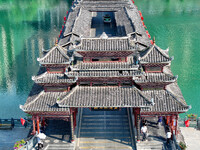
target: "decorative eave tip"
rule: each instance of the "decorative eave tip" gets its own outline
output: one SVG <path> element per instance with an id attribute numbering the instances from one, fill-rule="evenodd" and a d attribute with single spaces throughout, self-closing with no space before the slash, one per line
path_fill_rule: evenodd
<path id="1" fill-rule="evenodd" d="M 36 78 L 36 76 L 32 76 L 32 77 L 33 82 Z"/>
<path id="2" fill-rule="evenodd" d="M 178 75 L 176 75 L 174 77 L 176 81 L 178 79 Z"/>
<path id="3" fill-rule="evenodd" d="M 20 104 L 19 107 L 22 111 L 24 111 L 26 110 L 22 107 L 24 106 Z"/>
<path id="4" fill-rule="evenodd" d="M 174 60 L 174 56 L 171 56 L 170 59 L 171 61 Z"/>
<path id="5" fill-rule="evenodd" d="M 40 59 L 38 56 L 37 61 L 40 62 L 41 58 Z"/>

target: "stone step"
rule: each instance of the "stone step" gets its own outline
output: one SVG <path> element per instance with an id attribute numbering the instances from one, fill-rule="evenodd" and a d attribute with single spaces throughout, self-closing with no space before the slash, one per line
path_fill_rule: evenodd
<path id="1" fill-rule="evenodd" d="M 118 137 L 129 137 L 130 135 L 130 133 L 128 132 L 81 132 L 80 135 L 80 137 L 95 137 L 93 138 L 98 137 L 111 137 L 109 136 L 113 137 L 111 136 Z"/>
<path id="2" fill-rule="evenodd" d="M 81 141 L 79 145 L 80 146 L 86 147 L 87 146 L 120 146 L 118 147 L 123 146 L 131 146 L 131 142 L 127 141 L 122 142 L 124 143 L 115 142 L 117 141 L 105 140 L 96 140 L 94 141 Z"/>
<path id="3" fill-rule="evenodd" d="M 50 144 L 44 149 L 47 150 L 73 150 L 74 149 L 74 145 L 72 144 Z"/>
<path id="4" fill-rule="evenodd" d="M 117 146 L 119 147 L 113 146 L 88 146 L 84 147 L 79 147 L 79 150 L 88 150 L 86 149 L 91 150 L 133 150 L 133 148 L 128 146 Z"/>
<path id="5" fill-rule="evenodd" d="M 87 118 L 85 117 L 90 118 L 99 118 L 103 117 L 108 118 L 117 118 L 124 117 L 124 118 L 128 116 L 126 115 L 83 115 L 82 118 Z"/>
<path id="6" fill-rule="evenodd" d="M 120 127 L 116 128 L 108 128 L 104 127 L 106 128 L 100 127 L 102 128 L 81 128 L 81 133 L 88 132 L 107 132 L 105 133 L 114 132 L 130 132 L 129 128 L 122 128 L 124 127 L 118 128 Z"/>
<path id="7" fill-rule="evenodd" d="M 140 150 L 158 150 L 156 149 L 162 150 L 163 143 L 158 141 L 143 141 L 145 142 L 137 143 L 137 149 Z"/>
<path id="8" fill-rule="evenodd" d="M 112 137 L 104 139 L 106 138 L 104 137 L 98 138 L 90 137 L 86 138 L 82 137 L 79 138 L 80 144 L 81 142 L 85 142 L 85 141 L 94 143 L 96 141 L 114 141 L 118 143 L 121 142 L 126 142 L 124 143 L 129 142 L 131 142 L 132 138 L 131 140 L 131 137 L 120 137 L 122 138 L 116 137 Z"/>
<path id="9" fill-rule="evenodd" d="M 82 126 L 87 125 L 93 125 L 97 126 L 95 125 L 99 126 L 110 125 L 114 126 L 125 125 L 129 125 L 129 123 L 127 122 L 84 122 L 80 125 Z"/>
<path id="10" fill-rule="evenodd" d="M 95 129 L 93 130 L 106 130 L 106 129 L 110 130 L 108 129 L 113 130 L 111 129 L 116 130 L 122 130 L 120 129 L 124 130 L 129 129 L 129 126 L 104 126 L 106 127 L 102 126 L 104 127 L 100 126 L 99 127 L 97 126 L 91 127 L 87 126 L 83 126 L 82 128 L 81 126 L 81 130 L 85 129 L 84 130 L 86 129 L 91 130 Z"/>
<path id="11" fill-rule="evenodd" d="M 82 122 L 89 122 L 87 121 L 92 122 L 93 122 L 96 121 L 94 122 L 99 121 L 105 121 L 116 122 L 120 121 L 127 122 L 128 121 L 127 118 L 105 118 L 101 117 L 103 118 L 82 118 Z"/>
<path id="12" fill-rule="evenodd" d="M 115 133 L 117 134 L 113 133 L 109 134 L 99 133 L 87 133 L 89 134 L 84 133 L 82 134 L 81 132 L 80 137 L 84 138 L 82 137 L 89 138 L 89 137 L 93 138 L 91 137 L 96 138 L 106 138 L 104 139 L 111 138 L 119 138 L 117 139 L 121 138 L 119 139 L 126 138 L 131 138 L 130 135 L 130 133 L 121 134 Z"/>

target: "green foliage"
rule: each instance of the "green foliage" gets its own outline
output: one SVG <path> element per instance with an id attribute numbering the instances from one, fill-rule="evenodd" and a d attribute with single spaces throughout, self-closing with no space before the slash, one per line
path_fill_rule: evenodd
<path id="1" fill-rule="evenodd" d="M 186 150 L 187 147 L 186 144 L 181 141 L 179 144 L 179 145 L 182 150 Z"/>
<path id="2" fill-rule="evenodd" d="M 197 118 L 197 116 L 198 115 L 194 114 L 190 113 L 192 114 L 187 114 L 187 117 L 190 118 Z"/>
<path id="3" fill-rule="evenodd" d="M 23 138 L 21 141 L 17 141 L 14 146 L 14 147 L 12 148 L 17 149 L 23 146 L 26 142 L 25 142 Z"/>

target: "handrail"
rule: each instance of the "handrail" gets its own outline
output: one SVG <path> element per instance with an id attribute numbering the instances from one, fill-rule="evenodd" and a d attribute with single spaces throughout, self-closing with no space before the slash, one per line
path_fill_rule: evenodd
<path id="1" fill-rule="evenodd" d="M 133 141 L 132 145 L 134 146 L 135 150 L 137 150 L 136 142 L 135 137 L 135 131 L 133 122 L 132 117 L 134 117 L 130 114 L 133 114 L 131 112 L 131 108 L 127 108 L 128 118 L 129 116 L 130 125 L 132 133 L 131 133 L 133 137 L 132 138 L 132 143 Z"/>
<path id="2" fill-rule="evenodd" d="M 31 139 L 27 141 L 25 145 L 18 150 L 31 150 L 35 148 L 38 143 L 38 140 L 35 134 Z"/>
<path id="3" fill-rule="evenodd" d="M 175 148 L 175 150 L 181 150 L 181 149 L 177 142 L 175 134 L 173 134 L 173 140 L 172 141 Z"/>

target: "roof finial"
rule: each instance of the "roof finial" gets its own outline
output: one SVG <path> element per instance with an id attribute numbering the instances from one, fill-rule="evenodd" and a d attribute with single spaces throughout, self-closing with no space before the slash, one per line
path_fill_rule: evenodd
<path id="1" fill-rule="evenodd" d="M 155 43 L 155 35 L 153 38 L 153 46 Z"/>
<path id="2" fill-rule="evenodd" d="M 58 43 L 58 39 L 56 37 L 55 42 L 56 47 Z"/>

